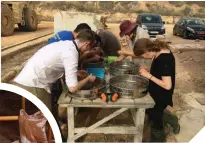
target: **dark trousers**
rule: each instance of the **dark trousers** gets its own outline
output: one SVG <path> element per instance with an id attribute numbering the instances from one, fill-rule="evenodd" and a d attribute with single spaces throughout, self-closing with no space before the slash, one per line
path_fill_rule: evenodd
<path id="1" fill-rule="evenodd" d="M 57 103 L 57 101 L 63 90 L 63 88 L 61 83 L 61 79 L 58 79 L 54 84 L 53 82 L 51 90 L 52 100 L 55 102 L 53 103 Z"/>
<path id="2" fill-rule="evenodd" d="M 51 93 L 53 104 L 52 112 L 54 116 L 54 118 L 55 118 L 60 130 L 63 141 L 64 143 L 66 140 L 63 135 L 62 132 L 59 122 L 58 111 L 58 105 L 57 103 L 60 96 L 63 90 L 63 87 L 61 83 L 61 79 L 58 79 L 54 84 L 53 82 L 51 89 Z"/>
<path id="3" fill-rule="evenodd" d="M 149 121 L 151 122 L 151 126 L 156 129 L 161 130 L 165 129 L 163 127 L 163 117 L 164 111 L 167 106 L 167 104 L 157 104 L 153 107 L 155 108 L 147 109 L 146 112 L 148 115 Z"/>

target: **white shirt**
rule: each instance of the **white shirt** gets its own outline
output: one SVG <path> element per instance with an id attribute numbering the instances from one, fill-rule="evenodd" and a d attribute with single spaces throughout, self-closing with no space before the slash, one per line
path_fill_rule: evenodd
<path id="1" fill-rule="evenodd" d="M 58 79 L 62 77 L 65 71 L 65 73 L 66 83 L 68 87 L 73 87 L 77 85 L 78 84 L 77 77 L 77 72 L 79 55 L 77 50 L 75 46 L 72 41 L 61 41 L 50 44 L 45 46 L 36 52 L 28 61 L 25 66 L 20 73 L 14 80 L 16 82 L 25 86 L 42 88 L 46 89 L 46 91 L 50 93 L 50 88 L 52 84 L 53 83 Z"/>
<path id="2" fill-rule="evenodd" d="M 136 36 L 134 40 L 135 41 L 131 41 L 131 39 L 129 44 L 131 49 L 135 48 L 134 47 L 135 42 L 139 39 L 142 38 L 146 38 L 150 39 L 150 37 L 147 31 L 142 28 L 139 26 L 138 25 L 136 32 Z"/>

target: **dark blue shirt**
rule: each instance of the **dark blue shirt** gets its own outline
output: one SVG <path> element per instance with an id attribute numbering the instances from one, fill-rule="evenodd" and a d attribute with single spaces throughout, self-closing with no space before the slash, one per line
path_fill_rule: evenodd
<path id="1" fill-rule="evenodd" d="M 60 41 L 61 39 L 62 41 L 69 40 L 74 40 L 74 39 L 73 35 L 71 31 L 61 31 L 59 32 L 53 36 L 53 37 L 48 40 L 48 44 Z"/>

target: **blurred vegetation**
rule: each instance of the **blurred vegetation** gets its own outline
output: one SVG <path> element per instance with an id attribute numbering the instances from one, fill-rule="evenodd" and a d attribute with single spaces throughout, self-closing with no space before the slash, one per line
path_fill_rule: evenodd
<path id="1" fill-rule="evenodd" d="M 109 12 L 114 13 L 112 12 L 131 13 L 138 13 L 147 12 L 156 13 L 165 16 L 192 16 L 194 15 L 200 17 L 205 18 L 205 2 L 203 1 L 185 1 L 187 2 L 181 1 L 169 1 L 168 3 L 172 5 L 171 7 L 166 5 L 164 6 L 160 5 L 160 2 L 153 3 L 146 2 L 145 4 L 145 8 L 137 5 L 141 2 L 129 1 L 49 1 L 44 2 L 38 1 L 33 1 L 32 4 L 36 7 L 43 8 L 41 9 L 61 10 L 65 11 L 71 9 L 76 9 L 77 11 L 92 12 L 101 13 L 105 12 Z M 201 7 L 197 12 L 193 13 L 193 9 L 192 4 L 195 4 Z M 177 8 L 181 8 L 181 10 L 176 10 Z"/>

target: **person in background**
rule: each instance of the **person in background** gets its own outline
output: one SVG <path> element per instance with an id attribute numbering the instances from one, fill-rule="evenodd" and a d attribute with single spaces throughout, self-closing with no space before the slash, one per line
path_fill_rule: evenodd
<path id="1" fill-rule="evenodd" d="M 119 56 L 118 52 L 121 48 L 120 42 L 116 36 L 111 32 L 106 30 L 100 29 L 99 28 L 96 32 L 96 34 L 100 37 L 101 41 L 98 45 L 98 47 L 100 47 L 103 51 L 106 57 L 107 56 Z"/>
<path id="2" fill-rule="evenodd" d="M 111 15 L 108 11 L 107 13 L 103 13 L 105 14 L 101 16 L 100 21 L 102 24 L 104 28 L 105 28 L 109 27 L 106 25 L 107 18 Z"/>
<path id="3" fill-rule="evenodd" d="M 84 23 L 80 23 L 80 25 L 79 23 L 73 32 L 72 31 L 68 31 L 64 30 L 59 32 L 53 36 L 53 37 L 48 40 L 48 44 L 49 44 L 60 41 L 70 40 L 74 40 L 77 36 L 80 31 L 87 29 L 91 30 L 91 28 L 88 24 Z"/>
<path id="4" fill-rule="evenodd" d="M 103 56 L 104 54 L 101 48 L 96 46 L 101 43 L 101 41 L 100 37 L 96 34 L 95 35 L 95 41 L 92 46 L 93 46 L 92 50 L 84 52 L 85 53 L 81 53 L 80 59 L 79 64 L 80 62 L 79 68 L 81 69 L 85 69 L 87 64 L 90 63 L 96 62 L 100 61 L 102 55 Z"/>
<path id="5" fill-rule="evenodd" d="M 82 30 L 77 36 L 75 40 L 71 41 L 68 40 L 64 41 L 55 42 L 47 45 L 42 48 L 35 53 L 28 61 L 22 70 L 19 74 L 14 80 L 17 86 L 19 86 L 29 91 L 39 98 L 51 111 L 52 104 L 51 99 L 51 85 L 55 82 L 65 74 L 66 83 L 69 92 L 73 93 L 79 90 L 86 84 L 95 80 L 95 76 L 90 75 L 81 81 L 78 82 L 77 77 L 78 64 L 80 52 L 90 51 L 95 40 L 95 33 L 90 30 Z"/>
<path id="6" fill-rule="evenodd" d="M 128 20 L 124 20 L 120 25 L 120 34 L 119 32 L 120 37 L 127 36 L 128 36 L 130 40 L 129 42 L 129 46 L 131 50 L 131 51 L 126 50 L 122 50 L 118 51 L 118 54 L 121 56 L 116 60 L 118 61 L 122 60 L 128 56 L 133 56 L 134 58 L 134 55 L 132 51 L 133 48 L 136 41 L 141 38 L 150 38 L 150 37 L 147 31 L 142 28 L 135 23 L 132 23 Z"/>
<path id="7" fill-rule="evenodd" d="M 174 56 L 170 50 L 168 45 L 164 42 L 159 40 L 157 40 L 153 42 L 150 40 L 145 38 L 141 38 L 136 41 L 133 49 L 135 56 L 140 57 L 153 59 L 153 61 L 151 67 L 150 72 L 145 69 L 142 66 L 139 71 L 140 75 L 148 79 L 149 79 L 149 85 L 148 90 L 151 96 L 154 100 L 155 104 L 154 108 L 148 109 L 146 112 L 148 115 L 151 126 L 151 141 L 154 142 L 165 142 L 166 140 L 163 124 L 163 116 L 168 113 L 163 112 L 168 105 L 173 106 L 172 97 L 175 86 L 175 60 Z M 171 116 L 169 113 L 168 117 L 170 118 L 166 121 L 164 119 L 164 123 L 165 122 L 169 123 L 172 126 L 175 133 L 179 133 L 180 127 L 179 123 L 178 122 L 178 118 L 175 116 Z"/>
<path id="8" fill-rule="evenodd" d="M 102 56 L 119 56 L 118 52 L 121 48 L 120 42 L 119 41 L 117 37 L 111 32 L 106 30 L 100 29 L 99 28 L 96 32 L 96 44 L 94 46 L 95 48 L 91 51 L 87 51 L 87 52 L 82 54 L 81 59 L 82 67 L 85 68 L 85 65 L 91 62 L 96 62 L 100 61 L 100 60 Z"/>

